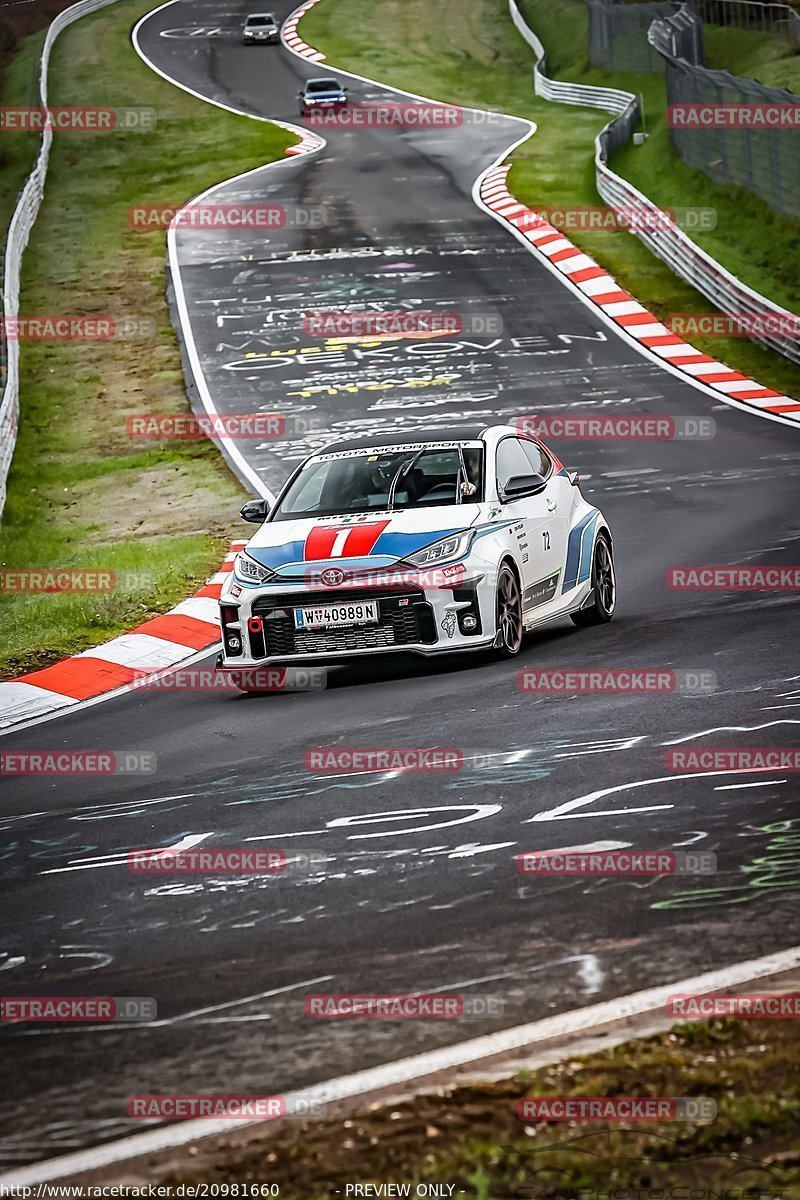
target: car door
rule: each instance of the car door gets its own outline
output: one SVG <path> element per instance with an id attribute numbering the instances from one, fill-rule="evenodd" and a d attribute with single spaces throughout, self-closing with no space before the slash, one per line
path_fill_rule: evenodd
<path id="1" fill-rule="evenodd" d="M 576 493 L 567 475 L 559 472 L 559 468 L 543 446 L 535 440 L 522 437 L 520 441 L 534 471 L 547 480 L 547 486 L 541 495 L 546 513 L 545 522 L 541 531 L 542 539 L 543 567 L 553 569 L 557 567 L 562 571 L 558 583 L 559 588 L 563 579 L 571 519 L 571 515 Z"/>
<path id="2" fill-rule="evenodd" d="M 523 579 L 523 613 L 526 620 L 530 618 L 534 609 L 550 601 L 556 595 L 563 569 L 566 546 L 566 517 L 558 485 L 553 482 L 552 462 L 537 457 L 538 443 L 530 442 L 530 448 L 519 438 L 508 436 L 498 443 L 496 462 L 498 495 L 511 478 L 522 475 L 541 474 L 543 464 L 550 476 L 544 489 L 534 494 L 509 500 L 504 504 L 503 515 L 505 519 L 517 518 L 511 526 L 510 535 L 518 550 Z"/>

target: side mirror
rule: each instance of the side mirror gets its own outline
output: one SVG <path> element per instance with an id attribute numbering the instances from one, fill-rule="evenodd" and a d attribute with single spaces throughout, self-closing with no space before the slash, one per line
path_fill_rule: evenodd
<path id="1" fill-rule="evenodd" d="M 497 488 L 501 500 L 511 500 L 538 493 L 546 487 L 546 480 L 538 474 L 531 474 L 511 477 L 502 488 Z"/>
<path id="2" fill-rule="evenodd" d="M 580 478 L 578 471 L 568 472 L 568 480 L 571 485 L 575 487 L 579 486 Z"/>
<path id="3" fill-rule="evenodd" d="M 264 522 L 269 513 L 269 504 L 265 499 L 259 500 L 252 500 L 245 503 L 240 511 L 241 518 L 247 522 L 260 524 Z"/>

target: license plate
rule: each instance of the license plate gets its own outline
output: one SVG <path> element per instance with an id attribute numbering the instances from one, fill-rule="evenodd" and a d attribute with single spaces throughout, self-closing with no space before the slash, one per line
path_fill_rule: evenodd
<path id="1" fill-rule="evenodd" d="M 371 624 L 376 624 L 379 620 L 378 601 L 371 601 L 300 608 L 294 609 L 295 628 L 318 628 L 341 627 Z"/>

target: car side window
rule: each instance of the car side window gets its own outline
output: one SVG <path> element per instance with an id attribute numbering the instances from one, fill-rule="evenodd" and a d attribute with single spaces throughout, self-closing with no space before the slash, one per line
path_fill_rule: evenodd
<path id="1" fill-rule="evenodd" d="M 527 439 L 522 439 L 521 444 L 530 462 L 534 472 L 544 478 L 547 477 L 551 469 L 552 463 L 546 451 L 535 442 Z"/>
<path id="2" fill-rule="evenodd" d="M 517 438 L 509 437 L 502 440 L 499 444 L 497 452 L 497 482 L 499 490 L 504 488 L 510 478 L 517 476 L 529 476 L 533 471 L 532 465 L 520 442 Z"/>

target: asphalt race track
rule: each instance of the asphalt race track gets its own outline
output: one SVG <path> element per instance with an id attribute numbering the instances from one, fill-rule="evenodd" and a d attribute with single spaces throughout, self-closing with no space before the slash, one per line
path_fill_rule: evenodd
<path id="1" fill-rule="evenodd" d="M 605 412 L 715 418 L 716 437 L 698 441 L 553 443 L 615 531 L 620 606 L 611 626 L 579 632 L 566 620 L 529 639 L 515 664 L 469 658 L 335 669 L 326 691 L 262 697 L 134 693 L 4 737 L 3 749 L 111 749 L 155 752 L 154 775 L 4 781 L 2 792 L 2 980 L 10 992 L 155 997 L 158 1020 L 124 1027 L 22 1026 L 3 1032 L 0 1162 L 7 1168 L 130 1133 L 126 1098 L 136 1092 L 278 1092 L 797 944 L 797 872 L 786 861 L 800 826 L 791 774 L 671 777 L 664 764 L 668 746 L 791 746 L 800 720 L 800 676 L 791 592 L 672 592 L 665 575 L 673 564 L 797 563 L 798 431 L 729 407 L 669 374 L 625 343 L 470 198 L 475 178 L 526 131 L 522 121 L 472 118 L 451 130 L 325 129 L 326 148 L 215 189 L 214 203 L 262 202 L 326 215 L 316 227 L 293 220 L 268 235 L 183 229 L 177 239 L 180 275 L 203 376 L 220 413 L 282 412 L 295 432 L 291 438 L 238 444 L 262 490 L 274 490 L 299 458 L 342 432 L 505 421 L 530 413 Z M 178 2 L 152 13 L 138 32 L 141 50 L 158 70 L 209 98 L 249 113 L 298 123 L 297 94 L 306 77 L 334 73 L 274 47 L 244 47 L 237 38 L 248 4 Z M 576 846 L 704 849 L 716 853 L 719 873 L 710 878 L 527 880 L 512 858 L 521 851 Z M 328 344 L 303 332 L 304 313 L 360 305 L 392 311 L 420 308 L 502 320 L 501 334 L 378 344 Z M 317 869 L 278 877 L 158 878 L 130 874 L 124 856 L 133 848 L 173 846 L 188 837 L 207 847 L 281 848 L 325 855 Z M 454 1022 L 314 1021 L 304 1016 L 305 993 L 461 992 L 502 997 L 503 1016 Z M 530 666 L 687 668 L 716 672 L 717 690 L 707 694 L 546 696 L 519 691 L 517 673 Z M 305 751 L 313 747 L 459 747 L 469 760 L 462 771 L 320 775 L 305 770 Z M 349 80 L 351 97 L 377 99 L 393 93 Z M 182 36 L 191 27 L 221 30 L 213 36 Z"/>

